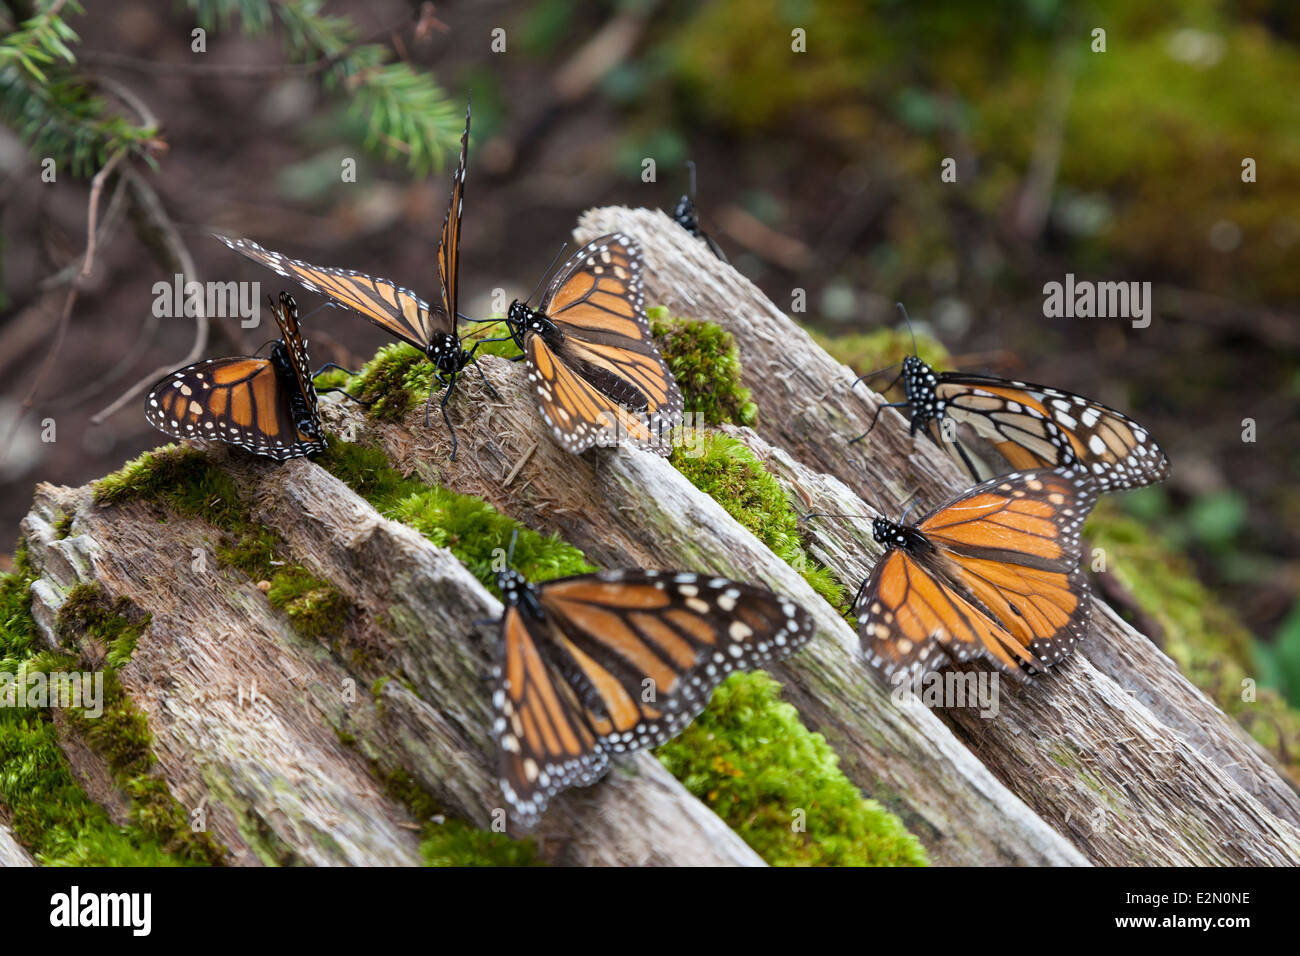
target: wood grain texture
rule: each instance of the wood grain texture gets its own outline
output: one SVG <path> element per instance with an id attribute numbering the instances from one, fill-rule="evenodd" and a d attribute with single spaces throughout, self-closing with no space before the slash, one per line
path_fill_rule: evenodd
<path id="1" fill-rule="evenodd" d="M 493 638 L 473 621 L 499 616 L 502 607 L 453 556 L 405 526 L 387 520 L 321 467 L 300 459 L 279 466 L 216 448 L 212 458 L 234 479 L 253 516 L 282 536 L 289 557 L 339 589 L 353 605 L 341 646 L 365 649 L 365 661 L 297 636 L 250 579 L 221 568 L 210 553 L 203 573 L 192 571 L 193 549 L 210 552 L 215 534 L 200 522 L 168 517 L 146 504 L 103 507 L 91 503 L 89 490 L 40 486 L 23 530 L 45 587 L 34 589 L 39 618 L 53 620 L 64 592 L 77 583 L 98 582 L 112 599 L 124 595 L 154 618 L 121 676 L 123 686 L 150 721 L 156 756 L 173 793 L 188 808 L 206 804 L 210 830 L 231 849 L 231 862 L 389 865 L 418 863 L 416 821 L 385 793 L 366 758 L 404 769 L 450 812 L 488 827 L 501 804 L 494 768 L 487 681 Z M 557 801 L 546 821 L 553 859 L 581 865 L 762 865 L 756 854 L 649 756 L 642 754 L 609 778 L 609 784 Z M 71 537 L 57 539 L 51 521 L 59 514 L 76 514 Z M 377 673 L 392 677 L 375 696 L 370 689 Z"/>
<path id="2" fill-rule="evenodd" d="M 1300 860 L 1300 799 L 1264 752 L 1181 676 L 1172 662 L 1105 608 L 1098 608 L 1088 646 L 1054 673 L 1024 687 L 1002 681 L 997 716 L 985 720 L 973 709 L 932 710 L 895 699 L 864 665 L 853 630 L 802 578 L 664 459 L 629 447 L 565 454 L 541 423 L 522 366 L 489 356 L 482 363 L 496 393 L 468 374 L 449 409 L 461 443 L 454 463 L 445 428 L 425 428 L 422 405 L 397 422 L 380 422 L 331 395 L 321 401 L 331 431 L 378 448 L 403 473 L 482 498 L 532 528 L 560 534 L 604 567 L 650 567 L 715 573 L 764 584 L 808 607 L 819 627 L 812 644 L 773 671 L 806 724 L 827 737 L 850 780 L 901 816 L 939 864 L 1087 865 L 1294 864 Z M 121 682 L 151 725 L 159 769 L 184 807 L 206 806 L 209 827 L 230 848 L 230 863 L 418 864 L 418 825 L 379 781 L 389 770 L 403 770 L 452 814 L 488 827 L 500 811 L 486 682 L 496 631 L 473 622 L 500 614 L 501 606 L 451 554 L 381 514 L 318 465 L 301 459 L 280 465 L 216 447 L 209 459 L 233 479 L 249 516 L 277 533 L 286 554 L 343 594 L 351 610 L 331 641 L 301 638 L 250 579 L 215 560 L 218 532 L 201 521 L 167 517 L 150 504 L 96 505 L 88 489 L 40 485 L 22 531 L 38 576 L 32 611 L 47 641 L 57 642 L 57 609 L 73 585 L 92 581 L 153 615 Z M 900 417 L 887 411 L 867 448 L 847 449 L 881 401 L 829 356 L 746 280 L 657 211 L 616 209 L 591 210 L 579 224 L 578 240 L 621 229 L 643 240 L 648 300 L 680 314 L 713 320 L 734 333 L 761 418 L 754 429 L 731 429 L 787 488 L 800 510 L 872 514 L 864 498 L 892 507 L 917 488 L 927 508 L 965 485 L 941 451 L 909 437 Z M 649 755 L 641 753 L 591 788 L 569 791 L 553 801 L 537 833 L 548 860 L 575 865 L 762 865 L 756 854 Z M 803 522 L 805 546 L 853 588 L 879 553 L 864 519 Z M 0 862 L 24 861 L 7 843 L 0 825 Z M 195 549 L 206 556 L 206 572 L 193 570 Z M 55 531 L 64 515 L 73 517 L 69 536 Z"/>

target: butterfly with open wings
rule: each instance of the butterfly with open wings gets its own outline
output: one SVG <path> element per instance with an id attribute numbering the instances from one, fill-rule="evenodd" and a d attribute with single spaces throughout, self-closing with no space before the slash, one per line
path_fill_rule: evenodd
<path id="1" fill-rule="evenodd" d="M 458 278 L 459 248 L 471 113 L 467 107 L 465 130 L 461 140 L 460 160 L 454 175 L 448 211 L 442 227 L 437 257 L 441 302 L 431 305 L 409 290 L 388 280 L 349 270 L 316 266 L 266 249 L 247 239 L 216 237 L 232 249 L 311 290 L 327 297 L 331 304 L 351 308 L 391 334 L 419 349 L 435 367 L 435 381 L 447 386 L 440 408 L 452 438 L 452 458 L 456 452 L 456 437 L 446 407 L 460 374 L 473 360 L 478 344 L 468 351 L 462 347 L 458 329 Z M 426 402 L 426 425 L 428 421 L 428 406 Z"/>
<path id="2" fill-rule="evenodd" d="M 635 570 L 602 572 L 531 584 L 516 570 L 497 574 L 506 609 L 501 621 L 493 702 L 502 791 L 521 828 L 532 827 L 550 799 L 565 788 L 590 785 L 605 773 L 612 756 L 658 745 L 683 730 L 707 704 L 715 688 L 731 671 L 763 667 L 792 654 L 810 640 L 816 628 L 810 615 L 798 605 L 765 589 L 717 577 L 680 572 Z"/>
<path id="3" fill-rule="evenodd" d="M 902 360 L 901 376 L 906 400 L 879 406 L 866 433 L 852 441 L 859 442 L 872 432 L 884 408 L 908 409 L 912 436 L 924 430 L 977 481 L 990 477 L 994 470 L 972 453 L 957 429 L 965 425 L 975 436 L 991 443 L 1013 468 L 1064 467 L 1078 464 L 1094 478 L 1101 492 L 1137 488 L 1163 480 L 1169 473 L 1169 461 L 1144 427 L 1111 407 L 1071 392 L 1040 385 L 963 372 L 937 372 L 914 354 Z"/>
<path id="4" fill-rule="evenodd" d="M 870 664 L 889 681 L 902 673 L 913 679 L 947 662 L 985 657 L 1018 678 L 1024 669 L 1041 671 L 1067 657 L 1086 633 L 1090 609 L 1086 580 L 1078 565 L 1081 553 L 1080 530 L 1098 495 L 1097 482 L 1084 472 L 1067 469 L 1039 469 L 1000 476 L 967 490 L 912 525 L 879 517 L 873 519 L 872 537 L 886 549 L 854 601 L 859 637 Z"/>

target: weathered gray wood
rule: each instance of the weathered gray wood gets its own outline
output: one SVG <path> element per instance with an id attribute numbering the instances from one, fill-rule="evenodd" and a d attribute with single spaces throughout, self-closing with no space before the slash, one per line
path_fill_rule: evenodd
<path id="1" fill-rule="evenodd" d="M 301 863 L 406 864 L 418 862 L 414 821 L 384 793 L 364 757 L 405 770 L 451 812 L 488 827 L 503 811 L 495 777 L 488 700 L 492 636 L 472 622 L 500 615 L 501 607 L 452 555 L 403 525 L 388 521 L 325 470 L 301 459 L 278 466 L 214 450 L 212 456 L 234 479 L 253 518 L 279 533 L 289 556 L 341 590 L 353 608 L 341 644 L 364 649 L 368 665 L 296 636 L 251 580 L 217 566 L 210 529 L 199 522 L 169 518 L 164 535 L 148 505 L 95 506 L 87 489 L 40 488 L 23 530 L 45 586 L 34 589 L 39 618 L 53 620 L 63 589 L 92 580 L 154 614 L 151 626 L 121 676 L 123 686 L 149 718 L 161 767 L 176 797 L 191 808 L 206 798 L 211 829 L 232 848 L 232 862 L 252 864 L 270 843 Z M 600 788 L 557 800 L 540 835 L 552 837 L 553 858 L 583 865 L 762 865 L 758 856 L 648 755 L 642 754 Z M 50 523 L 59 513 L 74 514 L 73 536 L 58 540 Z M 275 835 L 254 845 L 246 834 L 251 822 Z M 391 676 L 376 701 L 369 688 L 378 674 Z M 206 552 L 206 572 L 191 570 L 195 548 Z"/>
<path id="2" fill-rule="evenodd" d="M 8 827 L 0 822 L 0 868 L 11 867 L 26 867 L 35 865 L 33 860 L 24 848 L 15 841 Z"/>
<path id="3" fill-rule="evenodd" d="M 1090 647 L 1102 646 L 1094 661 L 1085 662 L 1087 650 L 1056 679 L 1040 681 L 1030 693 L 1013 698 L 1003 720 L 981 721 L 965 713 L 948 716 L 996 774 L 1059 830 L 1070 834 L 1097 862 L 1143 862 L 1147 859 L 1229 862 L 1296 860 L 1300 801 L 1265 753 L 1176 671 L 1175 665 L 1117 617 L 1104 611 L 1095 614 Z M 738 336 L 745 379 L 763 413 L 756 429 L 762 439 L 811 472 L 840 479 L 847 487 L 901 511 L 901 500 L 914 492 L 926 508 L 969 484 L 948 458 L 926 440 L 912 441 L 901 415 L 887 410 L 864 449 L 846 443 L 863 432 L 882 399 L 862 386 L 849 388 L 856 373 L 834 361 L 745 278 L 720 262 L 659 211 L 610 208 L 586 212 L 574 234 L 578 242 L 619 229 L 640 239 L 645 250 L 647 299 L 682 314 L 715 321 Z M 1110 757 L 1111 785 L 1133 801 L 1126 828 L 1113 820 L 1102 834 L 1077 835 L 1077 807 L 1042 782 L 1061 772 L 1052 760 L 1053 747 Z M 1143 804 L 1150 794 L 1172 788 L 1168 803 L 1185 802 L 1193 816 L 1215 817 L 1221 805 L 1200 802 L 1203 788 L 1229 796 L 1242 815 L 1232 824 L 1246 828 L 1228 839 L 1207 818 L 1203 841 L 1178 835 L 1179 818 L 1169 819 L 1170 839 L 1154 839 Z M 856 546 L 829 563 L 854 582 L 879 551 L 859 526 Z M 1169 764 L 1132 775 L 1145 761 L 1138 757 L 1121 760 L 1118 747 L 1166 753 Z M 856 494 L 841 510 L 818 503 L 817 510 L 868 512 Z M 1035 746 L 1023 732 L 1031 727 L 1058 739 Z M 1018 701 L 1035 701 L 1017 715 Z M 1093 665 L 1099 661 L 1109 669 L 1102 675 Z"/>
<path id="4" fill-rule="evenodd" d="M 787 565 L 660 456 L 631 448 L 595 449 L 578 458 L 567 453 L 544 432 L 522 366 L 489 356 L 483 365 L 498 394 L 493 398 L 476 378 L 465 378 L 454 415 L 462 452 L 450 462 L 445 429 L 424 429 L 422 407 L 411 410 L 401 424 L 375 422 L 353 406 L 329 403 L 323 411 L 335 429 L 382 448 L 396 468 L 483 498 L 531 527 L 561 534 L 604 567 L 649 567 L 713 573 L 765 584 L 807 606 L 817 619 L 820 636 L 777 672 L 806 721 L 829 738 L 851 780 L 901 814 L 941 863 L 1080 864 L 1084 859 L 993 778 L 930 712 L 897 709 L 858 659 L 856 638 L 842 619 Z"/>

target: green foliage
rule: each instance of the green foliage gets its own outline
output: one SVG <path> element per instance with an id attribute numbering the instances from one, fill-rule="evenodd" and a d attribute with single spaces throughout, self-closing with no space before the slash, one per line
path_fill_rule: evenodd
<path id="1" fill-rule="evenodd" d="M 157 128 L 138 126 L 108 112 L 108 108 L 75 74 L 76 59 L 71 45 L 80 42 L 77 33 L 64 21 L 64 15 L 83 13 L 80 3 L 41 2 L 40 12 L 0 40 L 0 120 L 15 130 L 39 159 L 49 157 L 68 166 L 74 175 L 90 176 L 114 154 L 127 151 L 148 159 L 147 147 L 157 135 Z"/>
<path id="2" fill-rule="evenodd" d="M 694 448 L 675 447 L 670 460 L 686 478 L 720 504 L 731 516 L 748 529 L 779 557 L 801 574 L 815 590 L 842 613 L 847 610 L 847 600 L 842 588 L 832 573 L 809 557 L 799 538 L 797 515 L 786 492 L 746 444 L 721 432 L 698 430 Z"/>
<path id="3" fill-rule="evenodd" d="M 1300 712 L 1290 707 L 1276 690 L 1258 687 L 1255 700 L 1246 700 L 1247 681 L 1278 676 L 1281 668 L 1257 667 L 1255 640 L 1226 607 L 1218 602 L 1198 579 L 1191 564 L 1178 547 L 1153 532 L 1149 526 L 1121 513 L 1117 504 L 1104 500 L 1096 507 L 1084 530 L 1094 547 L 1103 548 L 1110 570 L 1133 596 L 1139 606 L 1162 627 L 1164 651 L 1178 664 L 1180 671 L 1276 756 L 1293 778 L 1300 782 Z"/>
<path id="4" fill-rule="evenodd" d="M 391 54 L 383 45 L 371 43 L 358 44 L 358 32 L 348 17 L 324 15 L 322 0 L 186 0 L 200 25 L 210 30 L 240 19 L 245 34 L 260 35 L 270 31 L 273 21 L 281 24 L 285 49 L 296 62 L 324 62 L 321 74 L 325 88 L 345 93 L 351 114 L 366 121 L 365 146 L 390 159 L 404 155 L 409 168 L 420 174 L 443 166 L 447 156 L 456 154 L 463 129 L 463 106 L 450 100 L 429 75 L 416 71 L 406 62 L 389 62 Z"/>
<path id="5" fill-rule="evenodd" d="M 702 416 L 705 423 L 715 426 L 724 423 L 751 425 L 757 418 L 757 407 L 751 400 L 751 391 L 741 385 L 741 365 L 734 337 L 714 322 L 670 317 L 667 308 L 657 307 L 647 311 L 652 333 L 658 342 L 665 361 L 682 390 L 686 411 Z"/>
<path id="6" fill-rule="evenodd" d="M 838 759 L 823 737 L 803 726 L 795 709 L 779 699 L 779 685 L 762 672 L 734 674 L 718 688 L 709 707 L 681 735 L 659 747 L 656 754 L 690 791 L 707 804 L 771 865 L 879 866 L 928 866 L 925 849 L 898 819 L 873 800 L 864 798 L 838 768 Z M 795 829 L 802 819 L 805 832 Z"/>
<path id="7" fill-rule="evenodd" d="M 1256 644 L 1256 658 L 1260 666 L 1264 682 L 1276 688 L 1283 693 L 1293 708 L 1300 708 L 1300 603 L 1296 603 L 1283 621 L 1271 644 L 1261 643 Z"/>

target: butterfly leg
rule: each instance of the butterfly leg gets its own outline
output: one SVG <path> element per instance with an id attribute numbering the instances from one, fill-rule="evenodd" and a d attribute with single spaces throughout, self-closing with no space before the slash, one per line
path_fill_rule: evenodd
<path id="1" fill-rule="evenodd" d="M 855 444 L 864 439 L 874 430 L 880 414 L 885 408 L 893 408 L 910 407 L 910 401 L 905 401 L 896 403 L 884 404 L 878 407 L 868 430 L 861 435 L 855 438 L 850 440 L 849 444 Z"/>
<path id="2" fill-rule="evenodd" d="M 870 580 L 870 576 L 864 578 L 857 591 L 854 599 L 850 606 L 851 611 L 856 609 L 861 598 Z"/>
<path id="3" fill-rule="evenodd" d="M 426 402 L 425 426 L 430 427 L 429 413 L 435 384 L 441 384 L 445 386 L 445 392 L 444 397 L 440 403 L 440 409 L 452 440 L 452 447 L 450 459 L 454 461 L 458 447 L 458 443 L 455 432 L 446 409 L 447 403 L 454 389 L 456 379 L 455 374 L 451 376 L 450 382 L 443 378 L 441 374 L 435 371 Z"/>
<path id="4" fill-rule="evenodd" d="M 475 343 L 473 347 L 469 350 L 467 361 L 472 363 L 479 372 L 485 385 L 494 398 L 499 401 L 502 398 L 491 384 L 482 368 L 477 361 L 474 360 L 474 355 L 478 348 L 485 341 L 505 341 L 511 337 L 506 337 L 506 339 L 497 339 L 481 340 Z"/>
<path id="5" fill-rule="evenodd" d="M 372 405 L 373 401 L 364 400 L 347 392 L 343 387 L 329 387 L 316 390 L 318 395 L 334 392 L 337 392 L 359 405 L 363 407 L 368 407 Z"/>
<path id="6" fill-rule="evenodd" d="M 311 374 L 311 378 L 315 378 L 322 374 L 328 370 L 334 369 L 342 371 L 349 375 L 349 377 L 356 377 L 360 371 L 354 371 L 332 362 L 328 362 L 323 365 L 317 370 Z"/>

